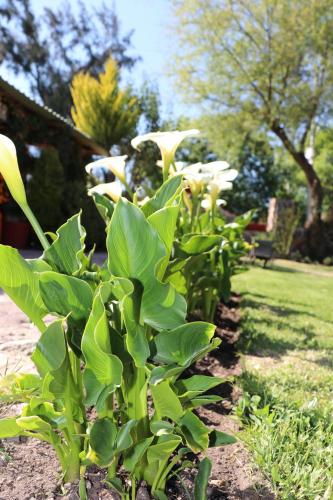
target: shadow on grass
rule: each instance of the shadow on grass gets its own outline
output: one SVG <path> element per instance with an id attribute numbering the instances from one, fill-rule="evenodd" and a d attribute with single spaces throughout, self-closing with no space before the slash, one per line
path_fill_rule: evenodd
<path id="1" fill-rule="evenodd" d="M 333 322 L 322 318 L 322 317 L 311 312 L 307 309 L 303 309 L 291 307 L 286 305 L 276 305 L 266 303 L 267 299 L 274 301 L 274 299 L 270 298 L 266 295 L 255 293 L 244 293 L 243 297 L 244 297 L 242 305 L 245 307 L 256 309 L 260 308 L 268 311 L 276 315 L 281 317 L 296 316 L 307 316 L 311 318 L 318 319 L 326 323 L 333 325 Z M 300 302 L 293 302 L 293 306 L 305 306 L 305 304 Z M 250 298 L 254 296 L 254 299 Z M 260 300 L 255 300 L 257 298 Z"/>
<path id="2" fill-rule="evenodd" d="M 242 333 L 240 337 L 239 346 L 240 351 L 245 353 L 253 354 L 259 357 L 268 355 L 274 358 L 278 358 L 289 351 L 294 350 L 298 350 L 317 349 L 319 346 L 316 338 L 317 334 L 313 327 L 307 326 L 298 326 L 286 323 L 274 318 L 257 318 L 253 320 L 246 318 L 243 324 Z M 288 329 L 293 335 L 297 335 L 297 339 L 274 337 L 265 332 L 272 327 L 272 323 L 278 332 Z"/>

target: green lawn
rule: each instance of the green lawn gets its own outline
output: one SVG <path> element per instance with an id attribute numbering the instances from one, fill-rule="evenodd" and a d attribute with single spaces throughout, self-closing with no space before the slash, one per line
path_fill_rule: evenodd
<path id="1" fill-rule="evenodd" d="M 243 436 L 260 467 L 270 480 L 279 499 L 333 499 L 333 427 L 332 423 L 333 407 L 333 272 L 330 268 L 279 261 L 269 269 L 251 266 L 249 271 L 235 276 L 233 280 L 233 289 L 243 295 L 243 316 L 241 350 L 244 356 L 246 370 L 240 381 L 245 394 L 237 410 L 245 425 Z"/>

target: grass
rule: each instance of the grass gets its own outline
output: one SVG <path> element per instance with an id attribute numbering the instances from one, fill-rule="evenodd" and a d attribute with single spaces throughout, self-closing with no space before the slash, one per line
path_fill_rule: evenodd
<path id="1" fill-rule="evenodd" d="M 245 424 L 243 438 L 252 452 L 255 460 L 264 473 L 269 478 L 278 498 L 289 500 L 296 499 L 329 499 L 333 498 L 333 339 L 333 272 L 328 268 L 279 261 L 271 270 L 254 266 L 247 272 L 234 277 L 233 288 L 243 295 L 243 317 L 241 349 L 244 355 L 246 369 L 240 381 L 245 395 L 236 411 Z"/>

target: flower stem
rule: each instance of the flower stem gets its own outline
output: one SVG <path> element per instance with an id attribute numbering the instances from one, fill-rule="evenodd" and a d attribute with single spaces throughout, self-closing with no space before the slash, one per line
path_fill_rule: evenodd
<path id="1" fill-rule="evenodd" d="M 21 205 L 21 208 L 24 213 L 28 219 L 36 234 L 44 250 L 47 250 L 50 246 L 50 245 L 46 237 L 35 216 L 28 205 L 28 204 L 24 205 Z"/>

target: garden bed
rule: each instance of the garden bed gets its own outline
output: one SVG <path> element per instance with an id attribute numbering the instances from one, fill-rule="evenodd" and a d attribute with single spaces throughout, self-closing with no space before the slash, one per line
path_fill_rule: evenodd
<path id="1" fill-rule="evenodd" d="M 52 500 L 75 500 L 79 498 L 77 484 L 60 486 L 60 468 L 53 449 L 47 444 L 33 439 L 15 438 L 2 442 L 0 450 L 0 498 L 4 500 Z M 229 304 L 219 304 L 215 320 L 217 327 L 216 334 L 223 340 L 220 348 L 206 356 L 191 369 L 189 374 L 198 374 L 213 375 L 229 379 L 218 388 L 218 394 L 223 398 L 222 402 L 199 409 L 198 413 L 206 425 L 235 435 L 239 430 L 239 423 L 232 414 L 232 408 L 240 395 L 232 382 L 232 378 L 241 374 L 241 363 L 234 346 L 238 339 L 240 315 L 239 308 L 240 297 L 235 294 Z M 208 450 L 208 456 L 212 459 L 213 465 L 207 496 L 213 499 L 245 499 L 274 498 L 265 485 L 265 481 L 253 464 L 250 455 L 239 440 L 236 444 Z M 2 327 L 1 373 L 16 371 L 33 371 L 33 366 L 29 358 L 38 336 L 37 332 L 7 296 L 2 294 L 0 305 L 0 313 L 5 320 Z M 105 475 L 103 471 L 92 468 L 87 475 L 88 498 L 92 500 L 120 498 L 104 484 Z M 169 499 L 186 499 L 191 492 L 196 471 L 187 469 L 180 477 L 169 484 L 167 494 Z M 14 414 L 14 408 L 7 406 L 1 409 L 1 417 Z M 148 498 L 145 488 L 140 488 L 137 498 L 143 500 Z"/>

